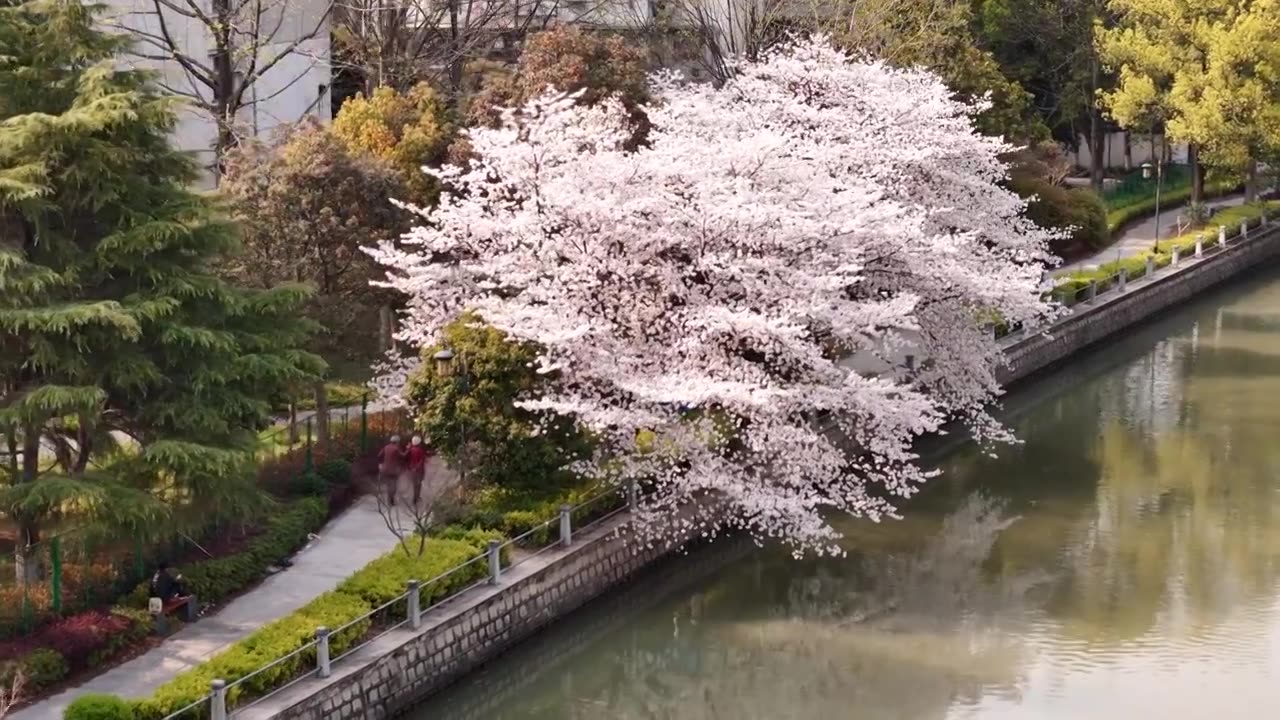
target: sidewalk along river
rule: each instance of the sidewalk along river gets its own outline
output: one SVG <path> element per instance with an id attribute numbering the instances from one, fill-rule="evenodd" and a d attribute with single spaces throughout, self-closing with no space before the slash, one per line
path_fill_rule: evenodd
<path id="1" fill-rule="evenodd" d="M 1148 716 L 1174 720 L 1255 720 L 1280 705 L 1280 626 L 1280 442 L 1280 272 L 1273 270 L 1207 296 L 1010 395 L 1002 414 L 1024 442 L 989 456 L 968 443 L 931 458 L 946 474 L 907 507 L 901 522 L 839 521 L 849 554 L 846 558 L 795 561 L 779 548 L 737 553 L 703 550 L 662 564 L 630 586 L 553 628 L 416 710 L 412 719 L 488 720 L 780 718 L 1122 720 Z M 709 571 L 706 552 L 722 552 Z"/>

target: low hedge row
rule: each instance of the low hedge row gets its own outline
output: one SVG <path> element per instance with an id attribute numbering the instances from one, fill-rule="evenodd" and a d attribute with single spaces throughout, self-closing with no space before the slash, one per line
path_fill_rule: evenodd
<path id="1" fill-rule="evenodd" d="M 1130 281 L 1140 278 L 1145 274 L 1148 257 L 1152 259 L 1156 268 L 1167 267 L 1172 261 L 1172 254 L 1175 248 L 1183 256 L 1194 250 L 1197 236 L 1204 234 L 1206 247 L 1217 240 L 1216 228 L 1223 225 L 1227 239 L 1233 239 L 1239 234 L 1242 221 L 1251 228 L 1256 227 L 1261 223 L 1263 213 L 1274 214 L 1280 209 L 1280 201 L 1269 201 L 1244 206 L 1225 208 L 1216 212 L 1209 220 L 1205 229 L 1199 229 L 1158 243 L 1158 253 L 1155 248 L 1099 265 L 1096 269 L 1073 272 L 1058 280 L 1052 292 L 1053 299 L 1067 305 L 1075 304 L 1078 293 L 1092 283 L 1096 283 L 1098 292 L 1107 291 L 1123 272 Z"/>
<path id="2" fill-rule="evenodd" d="M 220 678 L 230 683 L 306 646 L 313 640 L 316 627 L 340 628 L 404 593 L 408 579 L 428 580 L 483 553 L 483 544 L 431 537 L 422 556 L 413 556 L 398 548 L 377 559 L 343 582 L 337 589 L 316 598 L 301 609 L 267 625 L 192 670 L 178 675 L 148 698 L 128 702 L 131 710 L 130 720 L 157 720 L 207 696 L 211 680 Z M 310 648 L 232 688 L 227 699 L 233 703 L 242 696 L 258 696 L 296 677 L 301 671 L 315 666 L 314 648 Z M 422 589 L 422 600 L 424 607 L 473 583 L 487 575 L 487 563 L 476 562 Z M 331 655 L 339 655 L 368 633 L 371 625 L 366 618 L 330 638 Z M 96 696 L 83 711 L 73 703 L 62 716 L 68 720 L 88 720 L 96 716 L 84 714 L 108 701 Z M 487 542 L 486 535 L 476 531 L 470 537 Z"/>
<path id="3" fill-rule="evenodd" d="M 1154 214 L 1156 207 L 1155 196 L 1106 212 L 1108 231 L 1114 235 L 1121 227 L 1140 218 Z M 1160 205 L 1164 210 L 1187 203 L 1191 196 L 1190 186 L 1161 193 Z M 1208 199 L 1230 194 L 1240 189 L 1240 183 L 1233 181 L 1207 182 L 1204 187 L 1204 197 Z"/>
<path id="4" fill-rule="evenodd" d="M 244 551 L 231 555 L 184 565 L 176 569 L 183 577 L 185 585 L 203 603 L 215 603 L 241 591 L 266 573 L 269 567 L 290 555 L 305 543 L 309 535 L 322 527 L 328 516 L 328 503 L 324 498 L 310 497 L 295 501 L 287 505 L 268 519 L 262 533 L 254 537 Z M 149 580 L 139 584 L 130 595 L 131 605 L 145 608 L 149 594 Z"/>
<path id="5" fill-rule="evenodd" d="M 558 537 L 559 527 L 555 521 L 559 514 L 561 505 L 568 504 L 577 508 L 571 513 L 573 527 L 579 527 L 596 518 L 621 506 L 625 501 L 621 493 L 598 500 L 585 507 L 577 506 L 597 496 L 603 489 L 595 484 L 568 489 L 553 497 L 539 497 L 510 492 L 500 488 L 486 488 L 474 494 L 465 509 L 451 520 L 450 525 L 435 534 L 443 532 L 457 533 L 457 528 L 469 529 L 473 532 L 497 532 L 508 538 L 516 538 L 549 521 L 553 521 L 532 533 L 519 544 L 531 546 L 546 546 Z"/>

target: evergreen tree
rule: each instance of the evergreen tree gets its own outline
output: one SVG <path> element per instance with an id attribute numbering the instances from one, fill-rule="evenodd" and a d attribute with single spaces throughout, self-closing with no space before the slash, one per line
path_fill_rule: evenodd
<path id="1" fill-rule="evenodd" d="M 176 122 L 174 99 L 159 93 L 146 73 L 117 66 L 123 40 L 95 29 L 99 8 L 70 0 L 37 0 L 0 5 L 0 432 L 7 461 L 0 469 L 0 508 L 19 524 L 18 572 L 30 580 L 40 572 L 28 551 L 51 520 L 72 515 L 80 522 L 149 527 L 165 516 L 240 512 L 253 497 L 248 451 L 269 410 L 268 399 L 286 384 L 306 381 L 323 367 L 319 359 L 298 349 L 311 329 L 297 312 L 307 293 L 300 285 L 253 292 L 228 285 L 210 267 L 237 247 L 236 229 L 213 199 L 188 189 L 198 174 L 193 159 L 171 148 L 168 137 Z"/>

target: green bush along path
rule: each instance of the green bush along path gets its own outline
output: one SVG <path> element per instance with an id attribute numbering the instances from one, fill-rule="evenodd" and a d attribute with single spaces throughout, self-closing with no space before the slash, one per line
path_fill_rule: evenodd
<path id="1" fill-rule="evenodd" d="M 338 587 L 344 580 L 396 546 L 396 537 L 389 531 L 373 497 L 365 497 L 322 529 L 319 537 L 294 556 L 292 566 L 267 578 L 257 587 L 235 599 L 216 613 L 186 626 L 149 651 L 82 684 L 12 714 L 7 720 L 46 720 L 62 717 L 63 710 L 76 698 L 87 693 L 105 693 L 133 699 L 146 696 L 179 674 L 202 664 L 222 650 L 270 622 L 294 612 L 321 595 Z M 438 456 L 432 458 L 426 472 L 429 481 L 448 482 L 453 473 Z"/>

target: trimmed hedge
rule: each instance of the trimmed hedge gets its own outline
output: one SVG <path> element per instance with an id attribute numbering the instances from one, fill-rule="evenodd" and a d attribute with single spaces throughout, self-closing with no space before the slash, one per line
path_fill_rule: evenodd
<path id="1" fill-rule="evenodd" d="M 251 540 L 248 547 L 240 553 L 195 563 L 177 568 L 191 592 L 195 593 L 200 602 L 217 602 L 242 590 L 262 576 L 271 565 L 288 556 L 306 542 L 309 534 L 322 526 L 327 518 L 328 508 L 326 499 L 313 497 L 292 502 L 270 518 L 263 532 Z M 149 581 L 143 581 L 131 595 L 132 604 L 138 607 L 145 607 L 149 593 Z"/>
<path id="2" fill-rule="evenodd" d="M 64 712 L 63 717 L 72 720 L 134 720 L 133 708 L 128 702 L 112 695 L 100 694 L 86 694 L 75 699 Z"/>
<path id="3" fill-rule="evenodd" d="M 1114 234 L 1123 226 L 1138 219 L 1154 214 L 1157 205 L 1154 196 L 1107 212 L 1106 220 L 1109 233 Z M 1191 196 L 1191 187 L 1185 187 L 1161 193 L 1161 209 L 1172 209 L 1188 202 Z M 1232 181 L 1206 182 L 1204 188 L 1204 197 L 1208 199 L 1230 194 L 1240 189 L 1240 183 Z"/>
<path id="4" fill-rule="evenodd" d="M 410 556 L 398 547 L 372 562 L 346 580 L 335 590 L 318 597 L 296 612 L 266 625 L 198 667 L 179 675 L 161 687 L 150 697 L 132 703 L 136 720 L 157 720 L 208 695 L 211 680 L 220 678 L 232 682 L 303 647 L 312 641 L 316 627 L 339 628 L 404 593 L 409 579 L 429 580 L 481 554 L 481 547 L 462 541 L 431 538 L 422 556 Z M 233 704 L 239 697 L 261 695 L 297 676 L 302 670 L 314 668 L 315 654 L 313 647 L 229 690 L 228 699 Z M 477 562 L 445 578 L 422 588 L 422 602 L 425 607 L 483 578 L 488 572 L 487 563 Z M 370 622 L 366 620 L 330 637 L 330 652 L 335 656 L 347 650 L 370 630 Z"/>
<path id="5" fill-rule="evenodd" d="M 1130 281 L 1145 276 L 1147 258 L 1153 258 L 1156 269 L 1165 267 L 1172 263 L 1172 254 L 1175 247 L 1183 256 L 1194 249 L 1197 236 L 1204 233 L 1206 246 L 1216 242 L 1216 226 L 1224 226 L 1228 240 L 1239 235 L 1241 223 L 1247 221 L 1250 228 L 1256 227 L 1260 224 L 1263 211 L 1274 213 L 1280 209 L 1280 201 L 1269 201 L 1261 203 L 1225 208 L 1214 213 L 1205 227 L 1158 243 L 1159 252 L 1148 250 L 1100 265 L 1094 269 L 1073 272 L 1059 279 L 1051 292 L 1052 299 L 1067 305 L 1074 304 L 1076 295 L 1091 283 L 1096 283 L 1098 293 L 1108 290 L 1122 271 Z"/>

